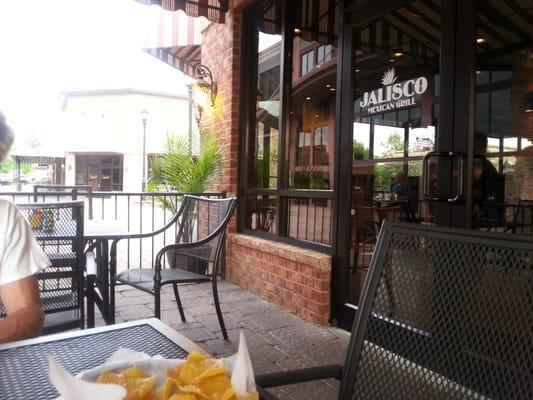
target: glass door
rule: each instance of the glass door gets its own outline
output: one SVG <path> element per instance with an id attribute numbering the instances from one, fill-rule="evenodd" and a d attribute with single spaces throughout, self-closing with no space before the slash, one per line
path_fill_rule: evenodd
<path id="1" fill-rule="evenodd" d="M 470 2 L 426 0 L 407 3 L 402 1 L 361 2 L 347 13 L 342 50 L 342 81 L 351 91 L 342 93 L 341 98 L 350 97 L 350 105 L 341 109 L 339 187 L 351 185 L 350 196 L 339 193 L 338 231 L 346 232 L 346 249 L 338 246 L 334 282 L 339 282 L 334 295 L 334 314 L 340 318 L 342 326 L 349 327 L 360 296 L 361 286 L 367 272 L 379 226 L 384 219 L 476 229 L 513 234 L 533 235 L 533 47 L 533 2 L 479 0 Z M 350 209 L 349 227 L 342 224 L 348 213 Z M 351 145 L 351 154 L 342 148 Z M 351 164 L 351 171 L 341 165 Z"/>
<path id="2" fill-rule="evenodd" d="M 473 138 L 473 172 L 471 192 L 472 200 L 472 227 L 476 229 L 528 235 L 533 235 L 533 48 L 533 2 L 497 2 L 478 0 L 475 16 L 476 35 L 475 70 L 475 118 Z"/>
<path id="3" fill-rule="evenodd" d="M 354 28 L 352 33 L 353 63 L 353 112 L 352 119 L 353 131 L 352 144 L 350 253 L 349 258 L 347 306 L 357 305 L 381 223 L 385 220 L 426 223 L 434 223 L 432 208 L 422 197 L 422 162 L 425 155 L 435 149 L 439 103 L 439 79 L 441 23 L 440 1 L 434 0 L 429 8 L 428 2 L 414 1 L 407 6 L 398 8 Z"/>

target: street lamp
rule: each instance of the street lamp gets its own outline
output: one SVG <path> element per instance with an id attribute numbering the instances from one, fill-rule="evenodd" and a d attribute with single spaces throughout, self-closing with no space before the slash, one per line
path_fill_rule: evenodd
<path id="1" fill-rule="evenodd" d="M 189 105 L 188 114 L 188 125 L 189 155 L 192 155 L 192 126 L 193 100 L 192 93 L 193 91 L 192 84 L 187 84 L 188 92 L 188 101 Z"/>
<path id="2" fill-rule="evenodd" d="M 143 125 L 143 139 L 142 162 L 142 192 L 144 193 L 146 190 L 146 129 L 147 121 L 149 113 L 146 109 L 143 109 L 140 113 L 141 118 Z"/>

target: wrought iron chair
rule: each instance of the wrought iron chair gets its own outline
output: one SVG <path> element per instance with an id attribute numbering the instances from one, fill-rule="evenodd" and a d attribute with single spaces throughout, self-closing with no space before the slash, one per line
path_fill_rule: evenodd
<path id="1" fill-rule="evenodd" d="M 93 189 L 91 185 L 54 185 L 36 184 L 33 188 L 35 202 L 39 201 L 39 197 L 41 197 L 43 201 L 47 201 L 51 200 L 62 201 L 65 197 L 69 197 L 74 201 L 81 199 L 86 199 L 86 210 L 88 213 L 88 218 L 92 220 L 93 214 L 93 207 L 92 203 L 93 195 Z M 51 193 L 57 194 L 55 196 L 51 195 Z"/>
<path id="2" fill-rule="evenodd" d="M 83 201 L 76 202 L 17 204 L 22 214 L 30 225 L 35 236 L 52 263 L 50 266 L 37 275 L 43 309 L 45 313 L 44 333 L 52 333 L 68 329 L 84 328 L 84 286 L 83 255 L 84 243 L 83 237 L 84 207 Z M 5 310 L 0 309 L 0 315 L 5 314 Z"/>
<path id="3" fill-rule="evenodd" d="M 344 367 L 330 366 L 256 376 L 263 399 L 274 399 L 264 388 L 326 378 L 341 379 L 339 399 L 533 399 L 533 241 L 524 237 L 492 233 L 385 222 L 381 230 L 354 323 Z"/>
<path id="4" fill-rule="evenodd" d="M 111 314 L 114 315 L 114 305 L 115 285 L 128 285 L 155 296 L 155 316 L 160 319 L 161 311 L 160 306 L 162 286 L 172 284 L 176 301 L 182 322 L 186 320 L 178 289 L 178 284 L 195 283 L 211 281 L 216 311 L 224 339 L 228 339 L 218 298 L 217 281 L 223 259 L 226 229 L 237 204 L 237 198 L 213 199 L 189 195 L 185 195 L 179 210 L 173 218 L 162 228 L 156 231 L 144 234 L 127 235 L 112 242 L 110 255 L 111 285 Z M 140 239 L 157 235 L 166 231 L 174 226 L 176 235 L 175 244 L 166 245 L 157 254 L 152 266 L 125 270 L 117 274 L 117 243 L 124 239 Z"/>

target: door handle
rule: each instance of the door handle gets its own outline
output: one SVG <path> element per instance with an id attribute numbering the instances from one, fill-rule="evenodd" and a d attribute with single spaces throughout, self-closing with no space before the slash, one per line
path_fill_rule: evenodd
<path id="1" fill-rule="evenodd" d="M 456 202 L 462 198 L 463 194 L 464 155 L 453 152 L 433 151 L 435 152 L 428 152 L 423 159 L 423 195 L 426 200 L 435 201 L 444 201 L 449 203 Z M 450 160 L 450 174 L 454 176 L 454 161 L 456 161 L 457 169 L 457 190 L 450 196 L 441 196 L 437 195 L 431 190 L 435 182 L 436 184 L 436 177 L 432 180 L 430 174 L 430 161 L 435 158 L 448 159 Z"/>

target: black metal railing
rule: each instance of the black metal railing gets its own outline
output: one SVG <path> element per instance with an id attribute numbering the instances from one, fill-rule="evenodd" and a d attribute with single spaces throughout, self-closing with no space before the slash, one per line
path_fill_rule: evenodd
<path id="1" fill-rule="evenodd" d="M 179 192 L 97 192 L 73 191 L 69 188 L 64 191 L 59 191 L 57 187 L 53 191 L 11 192 L 0 192 L 0 198 L 8 199 L 14 203 L 41 203 L 62 201 L 81 200 L 85 202 L 85 218 L 89 220 L 115 220 L 125 232 L 142 233 L 153 231 L 165 225 L 172 217 L 181 204 L 181 200 L 185 194 L 192 194 L 212 198 L 226 198 L 226 192 L 185 193 Z M 176 232 L 164 232 L 160 237 L 131 241 L 125 239 L 117 250 L 118 256 L 118 266 L 124 268 L 138 268 L 142 266 L 152 265 L 155 255 L 162 247 L 175 241 Z M 221 262 L 225 265 L 224 257 Z"/>

